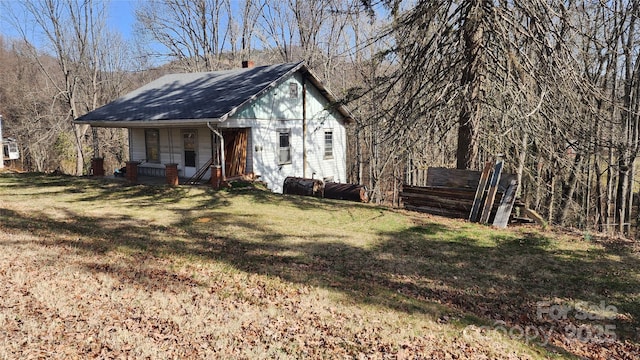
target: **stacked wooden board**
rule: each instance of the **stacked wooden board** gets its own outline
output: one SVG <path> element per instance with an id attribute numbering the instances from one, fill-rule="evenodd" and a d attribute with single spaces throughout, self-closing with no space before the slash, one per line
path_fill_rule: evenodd
<path id="1" fill-rule="evenodd" d="M 411 210 L 449 217 L 467 219 L 474 203 L 475 193 L 475 189 L 441 187 L 435 186 L 427 186 L 423 187 L 404 185 L 400 195 L 406 209 Z M 500 198 L 502 194 L 498 193 L 496 197 Z"/>
<path id="2" fill-rule="evenodd" d="M 487 162 L 482 172 L 477 171 L 441 168 L 429 168 L 427 172 L 427 186 L 414 186 L 404 185 L 400 195 L 406 209 L 429 213 L 443 216 L 468 219 L 475 222 L 492 223 L 498 227 L 505 227 L 508 223 L 515 199 L 515 193 L 517 189 L 516 175 L 501 172 L 503 165 L 502 161 Z"/>

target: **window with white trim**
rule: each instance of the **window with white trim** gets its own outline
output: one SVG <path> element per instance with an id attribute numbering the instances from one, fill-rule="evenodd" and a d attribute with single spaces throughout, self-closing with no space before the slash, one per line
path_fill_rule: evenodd
<path id="1" fill-rule="evenodd" d="M 324 157 L 325 159 L 329 159 L 333 158 L 333 131 L 334 130 L 330 129 L 324 131 Z"/>
<path id="2" fill-rule="evenodd" d="M 159 133 L 159 129 L 145 129 L 145 137 L 146 159 L 147 162 L 158 163 L 160 162 L 160 154 Z"/>
<path id="3" fill-rule="evenodd" d="M 291 163 L 291 154 L 290 129 L 278 129 L 279 156 L 278 163 L 282 165 L 283 164 L 287 164 Z"/>
<path id="4" fill-rule="evenodd" d="M 298 84 L 294 82 L 290 82 L 289 85 L 289 97 L 292 99 L 297 99 L 298 97 Z"/>

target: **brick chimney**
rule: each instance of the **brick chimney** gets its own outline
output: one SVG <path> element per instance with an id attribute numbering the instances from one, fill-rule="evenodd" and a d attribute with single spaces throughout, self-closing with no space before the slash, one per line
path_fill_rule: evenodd
<path id="1" fill-rule="evenodd" d="M 242 63 L 242 68 L 253 68 L 255 64 L 254 61 L 250 60 L 243 60 Z"/>

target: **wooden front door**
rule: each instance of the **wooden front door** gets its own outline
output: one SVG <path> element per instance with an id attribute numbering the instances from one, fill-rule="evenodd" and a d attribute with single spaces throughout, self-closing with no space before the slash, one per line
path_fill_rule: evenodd
<path id="1" fill-rule="evenodd" d="M 232 130 L 227 130 L 223 131 L 223 134 L 225 146 L 225 158 L 226 166 L 225 171 L 227 177 L 233 177 L 245 174 L 246 170 L 247 147 L 248 143 L 248 129 L 234 129 Z"/>

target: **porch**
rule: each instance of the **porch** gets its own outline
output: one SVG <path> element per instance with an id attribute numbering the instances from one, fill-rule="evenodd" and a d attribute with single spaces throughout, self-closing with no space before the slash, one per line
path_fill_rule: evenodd
<path id="1" fill-rule="evenodd" d="M 199 128 L 136 128 L 130 129 L 130 160 L 120 175 L 131 182 L 155 184 L 169 183 L 174 185 L 183 184 L 197 185 L 225 181 L 223 179 L 245 177 L 251 174 L 250 149 L 250 128 L 213 128 L 201 127 Z M 92 175 L 104 175 L 103 164 L 95 159 L 92 165 Z M 216 180 L 211 180 L 217 170 Z M 131 172 L 136 172 L 134 177 Z"/>

